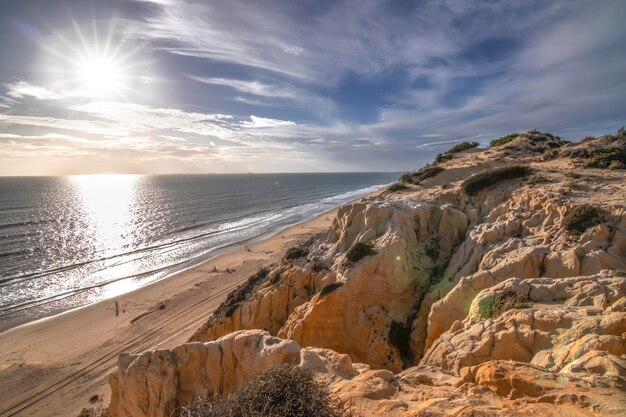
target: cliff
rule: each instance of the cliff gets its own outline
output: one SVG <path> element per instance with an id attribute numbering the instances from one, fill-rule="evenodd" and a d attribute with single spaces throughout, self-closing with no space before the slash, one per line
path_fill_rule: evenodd
<path id="1" fill-rule="evenodd" d="M 261 270 L 230 295 L 188 344 L 175 349 L 120 357 L 118 371 L 111 377 L 112 397 L 110 416 L 164 416 L 195 397 L 229 392 L 249 377 L 272 364 L 293 361 L 316 372 L 342 399 L 358 402 L 364 415 L 491 415 L 502 409 L 509 415 L 616 415 L 626 408 L 626 212 L 625 133 L 621 132 L 572 144 L 536 131 L 501 138 L 485 150 L 457 146 L 417 173 L 409 173 L 386 192 L 341 208 L 330 230 L 287 251 L 282 261 Z"/>

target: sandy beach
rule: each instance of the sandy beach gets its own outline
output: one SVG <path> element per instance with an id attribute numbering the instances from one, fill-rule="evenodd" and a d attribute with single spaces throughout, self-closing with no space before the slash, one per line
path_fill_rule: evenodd
<path id="1" fill-rule="evenodd" d="M 266 239 L 227 248 L 210 260 L 172 276 L 112 299 L 103 301 L 12 329 L 0 334 L 0 416 L 78 416 L 84 407 L 104 407 L 109 401 L 108 377 L 115 365 L 118 354 L 123 351 L 134 352 L 162 348 L 170 348 L 182 343 L 203 323 L 231 290 L 261 267 L 281 258 L 286 249 L 298 241 L 327 228 L 335 217 L 336 209 L 306 222 L 289 227 Z"/>

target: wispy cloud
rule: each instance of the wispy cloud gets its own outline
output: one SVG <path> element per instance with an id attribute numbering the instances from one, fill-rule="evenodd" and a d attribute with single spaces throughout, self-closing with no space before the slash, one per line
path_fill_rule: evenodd
<path id="1" fill-rule="evenodd" d="M 7 96 L 15 99 L 19 99 L 27 97 L 43 100 L 56 100 L 63 97 L 60 93 L 41 86 L 34 85 L 24 81 L 18 81 L 13 83 L 5 84 L 6 92 Z"/>

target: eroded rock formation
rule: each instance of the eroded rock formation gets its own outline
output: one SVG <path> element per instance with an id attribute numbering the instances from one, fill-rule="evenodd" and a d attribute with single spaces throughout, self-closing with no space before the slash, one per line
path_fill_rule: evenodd
<path id="1" fill-rule="evenodd" d="M 192 396 L 226 392 L 263 367 L 292 358 L 318 373 L 344 399 L 360 402 L 364 415 L 494 415 L 505 409 L 507 415 L 616 415 L 625 408 L 626 308 L 626 172 L 606 159 L 625 151 L 626 137 L 623 132 L 573 145 L 547 134 L 528 132 L 503 145 L 484 150 L 467 150 L 437 163 L 438 173 L 400 192 L 387 192 L 341 208 L 331 229 L 289 253 L 281 262 L 258 274 L 216 310 L 210 320 L 192 336 L 194 343 L 169 351 L 120 358 L 120 371 L 112 378 L 113 408 L 122 416 L 158 416 L 154 410 L 183 403 Z M 496 178 L 482 190 L 469 194 L 463 189 L 467 177 L 516 162 L 531 168 L 531 174 L 507 181 Z M 141 409 L 127 410 L 127 396 L 141 399 Z M 248 359 L 215 362 L 217 357 L 241 357 Z M 246 329 L 261 329 L 269 333 L 234 333 Z M 263 340 L 256 344 L 244 340 Z"/>

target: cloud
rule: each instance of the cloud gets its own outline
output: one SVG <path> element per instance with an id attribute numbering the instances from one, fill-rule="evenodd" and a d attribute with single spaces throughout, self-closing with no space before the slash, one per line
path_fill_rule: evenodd
<path id="1" fill-rule="evenodd" d="M 83 138 L 81 153 L 92 143 L 96 160 L 100 149 L 118 146 L 141 160 L 140 151 L 152 162 L 160 152 L 179 169 L 186 166 L 183 159 L 195 160 L 194 173 L 203 161 L 228 170 L 409 170 L 431 160 L 438 148 L 465 140 L 486 141 L 510 132 L 538 128 L 572 139 L 613 130 L 626 122 L 626 56 L 621 51 L 626 34 L 626 9 L 621 1 L 586 2 L 425 0 L 416 3 L 375 0 L 344 0 L 333 2 L 154 0 L 135 3 L 136 11 L 118 18 L 115 35 L 131 45 L 140 40 L 143 49 L 154 55 L 146 63 L 162 66 L 144 93 L 102 101 L 58 89 L 58 85 L 24 79 L 4 84 L 6 92 L 0 99 L 0 118 L 5 134 L 20 134 L 28 144 L 47 133 Z M 61 137 L 44 139 L 70 143 Z"/>
<path id="2" fill-rule="evenodd" d="M 261 83 L 260 81 L 252 81 L 205 77 L 199 77 L 190 75 L 189 78 L 196 81 L 208 84 L 219 85 L 231 87 L 241 92 L 249 94 L 272 97 L 279 97 L 294 98 L 298 95 L 298 90 L 292 88 L 282 87 L 274 85 Z"/>
<path id="3" fill-rule="evenodd" d="M 266 118 L 259 117 L 252 115 L 250 117 L 250 121 L 244 121 L 241 125 L 247 128 L 269 128 L 287 126 L 295 126 L 296 124 L 295 122 Z"/>
<path id="4" fill-rule="evenodd" d="M 57 100 L 63 97 L 60 93 L 46 88 L 44 87 L 31 84 L 25 81 L 18 81 L 13 83 L 9 83 L 4 85 L 7 91 L 8 96 L 15 99 L 19 99 L 27 97 L 31 97 L 40 100 Z"/>

